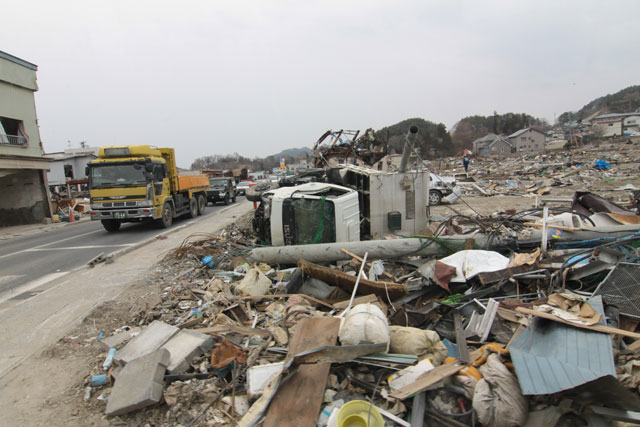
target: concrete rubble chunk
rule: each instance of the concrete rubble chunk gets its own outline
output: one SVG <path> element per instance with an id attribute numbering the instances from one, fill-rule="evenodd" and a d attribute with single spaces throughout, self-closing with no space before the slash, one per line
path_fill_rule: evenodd
<path id="1" fill-rule="evenodd" d="M 159 349 L 151 353 L 131 361 L 125 366 L 119 374 L 108 401 L 106 409 L 106 415 L 110 416 L 121 415 L 162 401 L 164 385 L 164 376 L 170 357 L 169 351 L 165 349 Z"/>
<path id="2" fill-rule="evenodd" d="M 120 365 L 124 365 L 136 359 L 153 352 L 158 349 L 181 330 L 177 328 L 160 321 L 153 321 L 150 325 L 118 352 L 114 358 L 115 362 Z"/>
<path id="3" fill-rule="evenodd" d="M 141 329 L 140 327 L 135 327 L 128 330 L 119 332 L 111 336 L 105 338 L 99 341 L 108 349 L 118 347 L 123 343 L 136 336 L 140 333 Z"/>
<path id="4" fill-rule="evenodd" d="M 214 345 L 214 341 L 213 337 L 195 331 L 187 330 L 181 330 L 166 342 L 162 347 L 170 352 L 170 360 L 167 368 L 168 374 L 180 374 L 185 372 L 189 367 L 190 362 L 193 358 L 202 354 L 211 349 Z"/>

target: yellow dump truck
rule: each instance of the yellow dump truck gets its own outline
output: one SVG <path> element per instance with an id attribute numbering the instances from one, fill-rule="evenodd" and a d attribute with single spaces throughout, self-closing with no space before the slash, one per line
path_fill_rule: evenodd
<path id="1" fill-rule="evenodd" d="M 209 186 L 208 176 L 201 174 L 179 175 L 176 165 L 174 148 L 158 148 L 147 145 L 123 146 L 101 147 L 98 158 L 90 162 L 87 167 L 91 202 L 91 219 L 101 221 L 105 229 L 110 232 L 118 231 L 123 222 L 154 221 L 161 229 L 171 226 L 174 218 L 185 215 L 193 218 L 204 213 L 206 205 L 206 191 Z"/>

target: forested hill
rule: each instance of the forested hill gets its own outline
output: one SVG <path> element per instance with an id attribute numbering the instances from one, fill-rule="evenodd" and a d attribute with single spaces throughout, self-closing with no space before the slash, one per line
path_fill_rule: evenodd
<path id="1" fill-rule="evenodd" d="M 404 145 L 404 138 L 411 126 L 416 126 L 419 130 L 416 140 L 416 144 L 423 156 L 426 157 L 437 154 L 452 154 L 455 150 L 452 144 L 451 136 L 447 130 L 445 125 L 441 123 L 437 124 L 420 118 L 411 118 L 381 129 L 376 132 L 378 138 L 384 140 L 388 138 L 390 148 L 392 152 L 401 153 Z M 434 149 L 437 153 L 431 153 Z"/>
<path id="2" fill-rule="evenodd" d="M 582 120 L 596 113 L 600 114 L 633 112 L 640 108 L 640 84 L 623 89 L 616 93 L 603 96 L 591 101 L 576 112 L 566 112 L 559 116 L 558 121 L 561 124 L 577 120 Z"/>

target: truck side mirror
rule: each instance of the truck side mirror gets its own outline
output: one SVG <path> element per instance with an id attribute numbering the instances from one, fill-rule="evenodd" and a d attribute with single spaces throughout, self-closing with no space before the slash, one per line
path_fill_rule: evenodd
<path id="1" fill-rule="evenodd" d="M 87 176 L 88 177 L 90 173 L 90 168 L 91 167 L 87 166 L 85 168 L 85 176 Z"/>
<path id="2" fill-rule="evenodd" d="M 153 163 L 145 163 L 145 171 L 149 173 L 152 173 L 154 169 L 154 167 Z"/>

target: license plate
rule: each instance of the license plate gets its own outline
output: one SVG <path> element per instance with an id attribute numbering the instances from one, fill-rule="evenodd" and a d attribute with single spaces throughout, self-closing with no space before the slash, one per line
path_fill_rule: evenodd
<path id="1" fill-rule="evenodd" d="M 118 219 L 122 219 L 126 218 L 126 213 L 124 212 L 114 212 L 113 214 L 114 218 Z"/>

